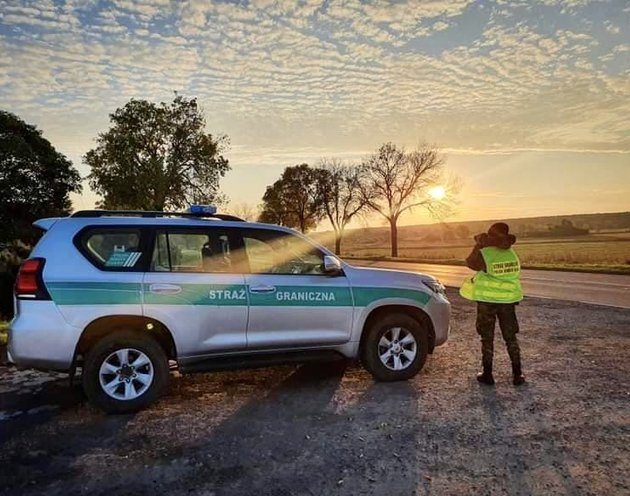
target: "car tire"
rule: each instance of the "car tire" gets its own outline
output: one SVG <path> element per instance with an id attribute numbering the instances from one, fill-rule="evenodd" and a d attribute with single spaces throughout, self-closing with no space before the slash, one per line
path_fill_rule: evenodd
<path id="1" fill-rule="evenodd" d="M 158 342 L 151 337 L 131 332 L 122 331 L 111 334 L 98 341 L 89 351 L 84 361 L 82 377 L 83 388 L 90 403 L 107 413 L 129 413 L 139 411 L 158 399 L 167 388 L 169 377 L 169 368 L 167 356 Z"/>
<path id="2" fill-rule="evenodd" d="M 370 325 L 361 349 L 361 357 L 363 365 L 377 381 L 391 381 L 406 380 L 415 376 L 423 367 L 428 354 L 428 333 L 422 323 L 407 314 L 401 313 L 393 313 L 384 316 Z"/>

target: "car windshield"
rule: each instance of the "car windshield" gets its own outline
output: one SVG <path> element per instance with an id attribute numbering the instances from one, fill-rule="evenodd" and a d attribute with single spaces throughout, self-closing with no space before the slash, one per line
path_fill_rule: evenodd
<path id="1" fill-rule="evenodd" d="M 309 274 L 316 275 L 323 274 L 323 253 L 301 237 L 287 233 L 260 230 L 250 232 L 243 237 L 251 272 L 257 273 L 290 274 Z"/>

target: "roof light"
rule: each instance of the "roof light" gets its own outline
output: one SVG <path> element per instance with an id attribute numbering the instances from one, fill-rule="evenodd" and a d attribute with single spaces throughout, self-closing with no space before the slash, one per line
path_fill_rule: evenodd
<path id="1" fill-rule="evenodd" d="M 190 205 L 188 210 L 191 215 L 196 215 L 200 216 L 209 215 L 214 215 L 217 211 L 217 207 L 213 205 Z"/>

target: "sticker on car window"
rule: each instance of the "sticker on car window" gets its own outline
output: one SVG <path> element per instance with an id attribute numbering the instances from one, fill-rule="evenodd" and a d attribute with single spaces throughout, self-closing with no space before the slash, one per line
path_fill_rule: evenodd
<path id="1" fill-rule="evenodd" d="M 139 259 L 141 255 L 141 252 L 124 252 L 114 251 L 104 265 L 107 267 L 133 267 Z"/>

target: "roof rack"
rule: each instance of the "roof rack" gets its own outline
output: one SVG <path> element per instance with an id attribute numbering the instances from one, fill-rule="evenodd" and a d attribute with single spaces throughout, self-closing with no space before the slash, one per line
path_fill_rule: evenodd
<path id="1" fill-rule="evenodd" d="M 143 217 L 148 218 L 167 217 L 202 218 L 212 218 L 224 221 L 244 222 L 244 219 L 228 214 L 193 214 L 186 212 L 143 211 L 141 210 L 82 210 L 73 213 L 70 217 L 77 218 L 97 218 L 109 216 L 120 216 Z"/>

